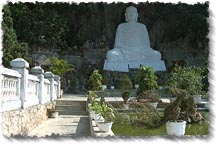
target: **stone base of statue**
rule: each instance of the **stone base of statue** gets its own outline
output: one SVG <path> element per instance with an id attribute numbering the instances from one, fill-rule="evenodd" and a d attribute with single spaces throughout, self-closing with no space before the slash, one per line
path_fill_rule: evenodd
<path id="1" fill-rule="evenodd" d="M 153 68 L 154 71 L 166 71 L 166 68 L 163 60 L 155 59 L 144 59 L 142 60 L 126 60 L 128 61 L 124 60 L 105 60 L 104 67 L 103 69 L 106 70 L 111 71 L 128 72 L 129 72 L 129 69 L 139 69 L 140 65 L 144 66 L 148 66 L 152 68 Z"/>

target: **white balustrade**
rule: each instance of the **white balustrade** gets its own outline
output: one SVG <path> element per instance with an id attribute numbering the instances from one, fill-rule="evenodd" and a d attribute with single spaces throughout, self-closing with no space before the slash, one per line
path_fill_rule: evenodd
<path id="1" fill-rule="evenodd" d="M 26 106 L 26 107 L 34 105 L 39 104 L 38 90 L 39 84 L 39 80 L 37 76 L 31 75 L 29 74 L 27 78 L 28 78 L 27 83 L 26 95 L 25 100 L 27 101 Z"/>
<path id="2" fill-rule="evenodd" d="M 43 92 L 44 98 L 44 102 L 46 102 L 50 101 L 50 81 L 47 79 L 45 79 L 44 82 L 44 94 Z"/>
<path id="3" fill-rule="evenodd" d="M 0 112 L 7 111 L 19 108 L 25 108 L 33 105 L 40 104 L 41 104 L 52 101 L 58 98 L 59 98 L 60 92 L 60 80 L 59 76 L 57 76 L 49 72 L 44 73 L 43 69 L 41 67 L 37 66 L 32 69 L 30 75 L 28 70 L 29 64 L 25 60 L 21 58 L 18 58 L 10 62 L 12 69 L 4 68 L 3 69 L 0 74 L 0 95 L 1 107 Z"/>
<path id="4" fill-rule="evenodd" d="M 20 81 L 21 75 L 16 71 L 5 68 L 3 68 L 3 74 L 2 72 L 3 77 L 2 82 L 1 94 L 0 98 L 1 102 L 1 111 L 6 111 L 14 109 L 20 108 L 21 104 L 20 97 Z"/>

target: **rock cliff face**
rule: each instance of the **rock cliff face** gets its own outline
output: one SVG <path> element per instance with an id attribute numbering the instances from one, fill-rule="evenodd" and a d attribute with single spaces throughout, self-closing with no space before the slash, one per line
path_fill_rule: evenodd
<path id="1" fill-rule="evenodd" d="M 207 19 L 208 15 L 208 3 L 201 4 L 199 3 L 192 5 L 180 3 L 176 4 L 166 3 L 150 3 L 149 2 L 136 4 L 130 3 L 84 3 L 76 4 L 74 3 L 70 4 L 68 3 L 51 5 L 49 8 L 56 11 L 66 22 L 67 28 L 65 39 L 67 46 L 65 49 L 60 49 L 56 50 L 58 56 L 66 60 L 70 63 L 76 65 L 78 73 L 71 78 L 68 76 L 68 84 L 69 89 L 73 85 L 87 86 L 86 85 L 88 77 L 94 69 L 98 69 L 102 72 L 106 51 L 113 48 L 116 30 L 119 24 L 125 22 L 125 15 L 124 17 L 125 10 L 128 6 L 133 5 L 137 7 L 139 15 L 138 21 L 145 24 L 148 30 L 151 46 L 154 49 L 160 52 L 168 70 L 174 65 L 174 63 L 202 66 L 205 60 L 207 60 L 209 48 L 207 34 L 208 36 L 208 24 Z M 45 54 L 39 55 L 36 54 L 36 61 L 41 65 L 40 61 L 45 61 L 49 56 Z M 50 48 L 46 48 L 41 52 L 50 52 Z M 82 77 L 82 81 L 81 78 L 75 79 L 79 76 Z M 18 32 L 17 35 L 20 37 Z"/>
<path id="2" fill-rule="evenodd" d="M 147 27 L 149 34 L 151 45 L 152 48 L 161 52 L 162 53 L 162 57 L 165 61 L 168 68 L 172 67 L 173 64 L 177 62 L 182 64 L 197 65 L 202 65 L 204 61 L 203 61 L 208 55 L 208 39 L 206 38 L 208 31 L 208 26 L 206 18 L 208 17 L 205 12 L 204 4 L 191 5 L 183 4 L 175 4 L 153 3 L 140 3 L 135 5 L 138 9 L 139 16 L 138 21 L 145 24 Z M 82 3 L 76 6 L 79 7 L 78 12 L 74 12 L 76 16 L 72 23 L 74 29 L 71 31 L 78 32 L 76 33 L 71 33 L 75 38 L 76 41 L 71 40 L 71 47 L 78 44 L 76 42 L 82 40 L 80 41 L 84 42 L 88 40 L 93 44 L 93 49 L 97 49 L 97 41 L 104 35 L 107 40 L 108 49 L 112 49 L 114 44 L 115 35 L 118 24 L 125 22 L 125 18 L 124 14 L 127 6 L 132 5 L 127 3 L 113 3 L 109 4 L 105 3 Z M 82 12 L 81 9 L 86 9 Z M 197 10 L 200 8 L 201 11 Z M 73 15 L 70 17 L 73 18 Z"/>

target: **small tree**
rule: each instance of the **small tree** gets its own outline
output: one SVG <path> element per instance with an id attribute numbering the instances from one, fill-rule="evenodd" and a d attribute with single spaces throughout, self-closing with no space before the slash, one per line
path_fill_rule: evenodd
<path id="1" fill-rule="evenodd" d="M 122 94 L 122 98 L 123 98 L 125 103 L 127 103 L 128 98 L 129 100 L 130 94 L 130 90 L 132 89 L 133 85 L 131 80 L 128 76 L 127 74 L 123 74 L 120 79 L 119 85 L 118 86 L 120 90 L 121 88 Z"/>
<path id="2" fill-rule="evenodd" d="M 100 74 L 98 70 L 94 70 L 91 76 L 90 76 L 88 89 L 91 90 L 102 90 L 102 75 Z"/>
<path id="3" fill-rule="evenodd" d="M 53 71 L 53 73 L 62 77 L 63 77 L 64 74 L 69 71 L 75 71 L 75 69 L 74 65 L 68 64 L 67 61 L 60 59 L 56 57 L 54 57 L 50 59 L 51 66 L 50 69 L 52 73 Z"/>
<path id="4" fill-rule="evenodd" d="M 199 93 L 200 92 L 202 87 L 201 82 L 201 77 L 200 73 L 201 73 L 200 69 L 195 67 L 180 67 L 176 65 L 170 74 L 170 79 L 168 84 L 169 86 L 170 92 L 178 98 L 175 101 L 165 108 L 164 115 L 164 120 L 167 121 L 173 121 L 184 120 L 190 122 L 197 122 L 203 119 L 202 115 L 196 111 L 196 106 L 193 97 L 194 95 Z"/>
<path id="5" fill-rule="evenodd" d="M 71 71 L 75 71 L 75 66 L 67 63 L 67 61 L 60 59 L 56 57 L 54 57 L 50 59 L 49 62 L 51 64 L 50 71 L 56 75 L 59 75 L 61 78 L 61 84 L 62 82 L 61 86 L 63 83 L 63 77 L 65 73 Z"/>
<path id="6" fill-rule="evenodd" d="M 138 78 L 138 81 L 139 87 L 137 91 L 137 95 L 143 92 L 144 91 L 149 90 L 153 90 L 157 88 L 158 88 L 157 79 L 156 74 L 155 76 L 153 69 L 151 67 L 147 67 L 141 66 L 140 67 Z"/>
<path id="7" fill-rule="evenodd" d="M 201 74 L 201 70 L 200 68 L 192 67 L 183 67 L 183 68 L 176 65 L 173 69 L 171 73 L 170 74 L 170 79 L 168 84 L 171 89 L 175 88 L 184 90 L 186 91 L 188 95 L 192 96 L 200 93 L 202 88 L 201 78 L 202 80 Z"/>
<path id="8" fill-rule="evenodd" d="M 13 20 L 11 17 L 11 13 L 8 5 L 4 5 L 3 10 L 4 15 L 3 16 L 2 28 L 3 30 L 3 56 L 2 61 L 3 59 L 3 65 L 6 67 L 10 67 L 10 61 L 16 58 L 23 58 L 29 62 L 31 61 L 31 59 L 28 55 L 28 47 L 27 43 L 19 43 L 17 40 L 17 36 L 14 30 L 13 25 Z"/>

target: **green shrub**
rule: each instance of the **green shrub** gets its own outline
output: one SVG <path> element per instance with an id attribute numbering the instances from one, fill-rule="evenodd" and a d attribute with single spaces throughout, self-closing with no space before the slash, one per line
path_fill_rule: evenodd
<path id="1" fill-rule="evenodd" d="M 116 114 L 115 123 L 128 124 L 145 128 L 156 128 L 160 127 L 162 123 L 161 122 L 161 118 L 162 118 L 159 112 L 153 107 L 146 104 L 140 103 L 134 103 L 130 106 L 136 111 L 129 113 L 118 113 Z"/>
<path id="2" fill-rule="evenodd" d="M 174 88 L 172 87 L 179 89 L 184 90 L 188 93 L 187 94 L 192 96 L 200 93 L 202 88 L 202 84 L 201 81 L 202 77 L 201 76 L 201 72 L 202 72 L 200 68 L 194 67 L 180 67 L 176 65 L 170 74 L 169 84 L 168 82 L 168 84 L 170 88 Z"/>
<path id="3" fill-rule="evenodd" d="M 148 90 L 152 90 L 158 88 L 157 79 L 156 75 L 154 73 L 153 69 L 150 67 L 146 67 L 140 66 L 139 74 L 138 77 L 138 81 L 139 87 L 137 91 L 137 94 L 142 93 L 144 91 Z"/>
<path id="4" fill-rule="evenodd" d="M 87 99 L 88 97 L 87 101 L 91 103 L 92 102 L 96 100 L 97 96 L 95 92 L 93 91 L 88 91 L 87 94 Z"/>
<path id="5" fill-rule="evenodd" d="M 127 103 L 128 100 L 130 96 L 130 91 L 133 87 L 132 81 L 131 80 L 128 76 L 127 74 L 123 74 L 122 76 L 121 74 L 121 78 L 118 86 L 119 88 L 120 90 L 121 88 L 122 93 L 122 97 L 125 103 Z"/>
<path id="6" fill-rule="evenodd" d="M 118 87 L 122 92 L 126 91 L 130 91 L 133 87 L 132 81 L 131 80 L 128 76 L 127 74 L 122 74 L 120 80 Z"/>
<path id="7" fill-rule="evenodd" d="M 91 76 L 90 76 L 88 89 L 91 90 L 102 90 L 102 79 L 103 79 L 101 74 L 100 74 L 98 70 L 94 70 Z"/>
<path id="8" fill-rule="evenodd" d="M 138 95 L 137 98 L 138 102 L 140 99 L 145 99 L 151 102 L 159 102 L 159 98 L 157 93 L 155 91 L 151 90 L 147 90 L 143 92 Z"/>

